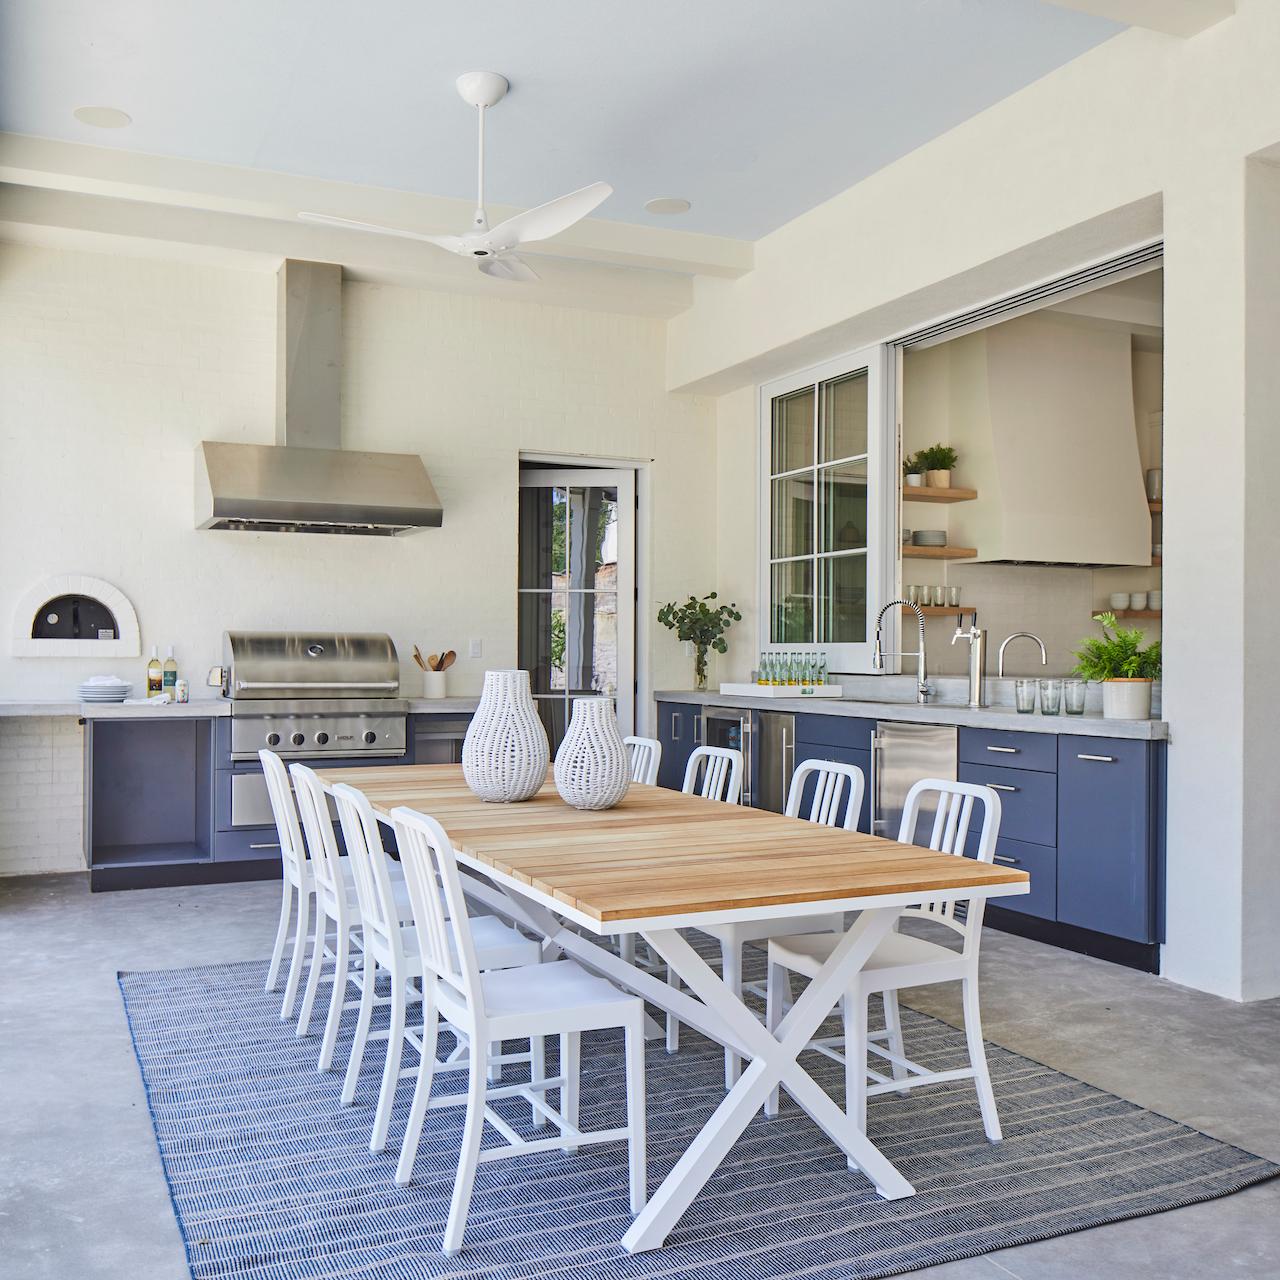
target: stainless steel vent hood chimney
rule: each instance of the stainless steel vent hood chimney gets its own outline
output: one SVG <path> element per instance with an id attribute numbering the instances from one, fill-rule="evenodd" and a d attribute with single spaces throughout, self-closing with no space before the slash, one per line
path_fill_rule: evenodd
<path id="1" fill-rule="evenodd" d="M 211 529 L 391 536 L 442 525 L 442 508 L 422 459 L 418 455 L 348 451 L 340 448 L 341 312 L 341 266 L 286 260 L 279 271 L 277 326 L 277 420 L 275 445 L 204 441 L 196 451 L 196 528 Z"/>

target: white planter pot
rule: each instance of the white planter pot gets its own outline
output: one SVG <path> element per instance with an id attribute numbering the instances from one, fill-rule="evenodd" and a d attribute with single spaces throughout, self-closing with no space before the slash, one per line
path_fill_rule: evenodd
<path id="1" fill-rule="evenodd" d="M 446 697 L 447 685 L 447 672 L 429 670 L 423 673 L 423 697 L 429 699 L 442 699 Z"/>
<path id="2" fill-rule="evenodd" d="M 631 783 L 628 754 L 618 727 L 611 697 L 586 697 L 575 699 L 571 722 L 556 757 L 554 769 L 555 781 L 560 794 L 567 804 L 579 809 L 600 810 L 614 807 L 626 794 Z"/>
<path id="3" fill-rule="evenodd" d="M 923 487 L 924 483 L 924 476 L 920 473 L 911 473 L 905 475 L 904 480 L 907 487 Z"/>
<path id="4" fill-rule="evenodd" d="M 534 706 L 528 672 L 521 670 L 486 671 L 482 696 L 464 740 L 462 765 L 467 786 L 481 799 L 488 802 L 515 802 L 527 800 L 538 792 L 545 780 L 549 762 L 549 748 L 545 730 Z"/>
<path id="5" fill-rule="evenodd" d="M 951 481 L 951 471 L 949 470 L 930 470 L 925 473 L 928 487 L 943 488 L 949 488 Z"/>
<path id="6" fill-rule="evenodd" d="M 1151 712 L 1152 681 L 1147 679 L 1115 679 L 1102 682 L 1104 719 L 1149 719 Z"/>

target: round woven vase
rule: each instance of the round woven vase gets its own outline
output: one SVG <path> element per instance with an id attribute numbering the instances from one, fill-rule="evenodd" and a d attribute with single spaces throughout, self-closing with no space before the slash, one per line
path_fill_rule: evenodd
<path id="1" fill-rule="evenodd" d="M 521 670 L 486 671 L 481 699 L 464 738 L 462 762 L 464 777 L 470 789 L 483 801 L 501 803 L 525 801 L 537 793 L 545 781 L 549 760 L 548 738 L 532 699 L 529 672 Z"/>
<path id="2" fill-rule="evenodd" d="M 628 753 L 619 730 L 611 697 L 585 697 L 575 699 L 571 723 L 555 759 L 554 776 L 558 791 L 566 803 L 578 809 L 601 810 L 615 806 L 627 793 L 630 783 L 630 774 Z"/>

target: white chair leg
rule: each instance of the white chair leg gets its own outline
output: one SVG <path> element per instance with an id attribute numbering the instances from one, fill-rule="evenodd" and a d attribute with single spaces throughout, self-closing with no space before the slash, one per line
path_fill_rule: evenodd
<path id="1" fill-rule="evenodd" d="M 441 1252 L 448 1256 L 456 1254 L 461 1249 L 477 1167 L 483 1132 L 486 1089 L 487 1047 L 476 1036 L 469 1067 L 467 1111 L 457 1173 Z"/>
<path id="2" fill-rule="evenodd" d="M 406 993 L 403 983 L 392 982 L 390 1020 L 386 1056 L 370 1142 L 370 1152 L 379 1153 L 385 1149 L 403 1053 L 406 1016 Z"/>
<path id="3" fill-rule="evenodd" d="M 868 1000 L 864 993 L 846 993 L 842 1000 L 846 1087 L 846 1111 L 858 1131 L 865 1134 L 867 1113 L 867 1071 Z M 856 1165 L 850 1161 L 850 1168 L 857 1169 Z"/>
<path id="4" fill-rule="evenodd" d="M 325 954 L 328 926 L 328 920 L 317 899 L 316 906 L 317 910 L 312 943 L 312 956 L 307 981 L 305 985 L 296 1033 L 299 1038 L 309 1034 L 310 1021 L 321 974 L 325 963 Z"/>
<path id="5" fill-rule="evenodd" d="M 434 1006 L 434 992 L 429 982 L 423 998 L 422 1053 L 411 1108 L 394 1179 L 397 1186 L 409 1185 L 431 1092 L 434 1072 L 439 1017 Z"/>
<path id="6" fill-rule="evenodd" d="M 496 1042 L 489 1048 L 490 1057 L 487 1080 L 491 1084 L 497 1084 L 501 1082 L 503 1071 L 502 1064 L 496 1060 L 503 1052 L 503 1042 Z"/>
<path id="7" fill-rule="evenodd" d="M 531 1066 L 531 1081 L 546 1079 L 545 1053 L 545 1037 L 533 1036 L 530 1040 Z M 545 1114 L 531 1104 L 533 1126 L 539 1128 L 544 1127 L 549 1123 Z"/>
<path id="8" fill-rule="evenodd" d="M 722 957 L 722 973 L 724 984 L 741 1000 L 742 988 L 742 945 L 736 942 L 722 941 L 721 947 Z M 724 1075 L 726 1091 L 732 1088 L 740 1074 L 742 1066 L 742 1058 L 726 1048 L 724 1059 L 725 1066 Z"/>
<path id="9" fill-rule="evenodd" d="M 288 1020 L 292 1015 L 301 973 L 303 960 L 307 947 L 310 925 L 310 911 L 312 894 L 305 889 L 299 888 L 298 893 L 299 899 L 293 952 L 290 962 L 288 977 L 280 1015 L 282 1020 Z"/>
<path id="10" fill-rule="evenodd" d="M 636 934 L 623 934 L 619 940 L 619 954 L 621 959 L 628 963 L 635 963 Z"/>
<path id="11" fill-rule="evenodd" d="M 340 1099 L 342 1106 L 351 1105 L 354 1099 L 355 1091 L 365 1052 L 372 1012 L 378 964 L 366 955 L 362 976 L 362 993 L 356 1029 Z"/>
<path id="12" fill-rule="evenodd" d="M 320 1073 L 331 1070 L 348 982 L 350 937 L 348 933 L 344 933 L 336 939 L 336 956 L 333 982 L 317 1069 Z"/>
<path id="13" fill-rule="evenodd" d="M 643 1015 L 625 1028 L 625 1051 L 626 1059 L 630 1208 L 633 1216 L 639 1213 L 646 1200 L 647 1156 L 645 1080 L 645 1044 Z"/>
<path id="14" fill-rule="evenodd" d="M 1002 1131 L 997 1111 L 982 1034 L 977 981 L 975 977 L 962 980 L 963 1004 L 966 1037 L 970 1063 L 975 1073 L 975 1084 L 983 1120 L 984 1130 L 989 1141 L 1002 1142 Z"/>
<path id="15" fill-rule="evenodd" d="M 560 1074 L 565 1082 L 561 1090 L 560 1111 L 564 1119 L 575 1131 L 578 1127 L 579 1119 L 580 1076 L 580 1032 L 569 1032 L 560 1035 Z M 577 1146 L 566 1145 L 564 1149 L 567 1154 L 577 1154 Z"/>
<path id="16" fill-rule="evenodd" d="M 776 1033 L 789 1003 L 790 986 L 789 973 L 783 966 L 770 964 L 768 968 L 766 994 L 766 1025 L 771 1032 Z M 776 1117 L 779 1111 L 780 1091 L 776 1086 L 767 1098 L 764 1110 L 767 1117 Z"/>
<path id="17" fill-rule="evenodd" d="M 889 1050 L 899 1058 L 905 1058 L 905 1050 L 899 1005 L 896 991 L 884 991 L 882 997 L 885 1025 L 888 1033 L 887 1042 Z M 906 1067 L 895 1060 L 892 1064 L 892 1075 L 895 1080 L 906 1081 L 908 1073 Z M 896 1091 L 900 1096 L 907 1096 L 910 1091 L 908 1087 L 903 1087 Z"/>
<path id="18" fill-rule="evenodd" d="M 669 1012 L 666 1016 L 666 1052 L 671 1055 L 679 1051 L 680 1023 L 675 1016 Z M 667 979 L 668 985 L 679 989 L 680 979 L 674 971 L 668 967 L 667 972 Z"/>
<path id="19" fill-rule="evenodd" d="M 280 916 L 265 986 L 265 992 L 272 992 L 277 988 L 279 971 L 288 934 L 288 928 L 292 913 L 293 886 L 287 876 L 282 875 L 282 899 Z"/>

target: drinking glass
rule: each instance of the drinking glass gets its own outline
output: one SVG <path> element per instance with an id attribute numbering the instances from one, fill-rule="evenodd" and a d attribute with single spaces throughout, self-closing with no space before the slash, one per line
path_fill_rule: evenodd
<path id="1" fill-rule="evenodd" d="M 920 604 L 920 587 L 915 584 L 910 584 L 904 588 L 904 598 L 908 603 L 915 604 Z"/>
<path id="2" fill-rule="evenodd" d="M 946 588 L 941 585 L 936 585 L 931 588 L 930 599 L 929 603 L 936 607 L 943 607 L 946 603 Z"/>
<path id="3" fill-rule="evenodd" d="M 952 608 L 958 608 L 961 601 L 961 588 L 957 585 L 952 585 L 947 587 L 947 605 Z"/>
<path id="4" fill-rule="evenodd" d="M 1068 679 L 1063 682 L 1064 708 L 1067 715 L 1083 715 L 1085 710 L 1087 682 L 1081 679 Z"/>
<path id="5" fill-rule="evenodd" d="M 1029 714 L 1034 712 L 1036 704 L 1036 697 L 1038 681 L 1033 678 L 1017 678 L 1015 682 L 1015 703 L 1016 711 L 1021 714 Z"/>
<path id="6" fill-rule="evenodd" d="M 1056 715 L 1060 713 L 1063 688 L 1063 681 L 1053 677 L 1039 680 L 1040 700 L 1041 715 Z"/>

